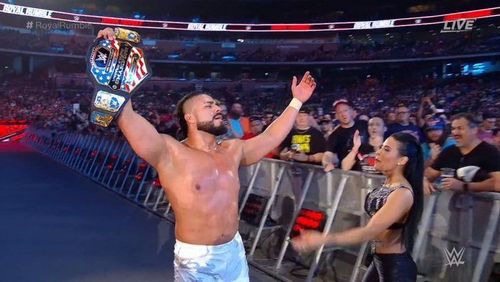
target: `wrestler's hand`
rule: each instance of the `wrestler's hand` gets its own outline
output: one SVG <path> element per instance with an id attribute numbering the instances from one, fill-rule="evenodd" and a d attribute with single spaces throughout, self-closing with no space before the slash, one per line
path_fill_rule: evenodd
<path id="1" fill-rule="evenodd" d="M 113 29 L 109 27 L 108 27 L 104 29 L 99 31 L 96 38 L 101 38 L 101 37 L 105 39 L 111 40 L 115 40 L 115 34 Z"/>
<path id="2" fill-rule="evenodd" d="M 294 238 L 291 242 L 294 249 L 301 253 L 307 253 L 317 249 L 322 245 L 326 244 L 326 239 L 321 232 L 310 230 L 303 230 L 298 237 Z"/>
<path id="3" fill-rule="evenodd" d="M 297 77 L 294 76 L 292 80 L 291 88 L 292 92 L 294 98 L 296 98 L 302 102 L 303 103 L 304 103 L 309 99 L 313 92 L 316 86 L 316 84 L 315 79 L 311 76 L 309 71 L 307 71 L 302 78 L 299 84 L 297 84 Z"/>

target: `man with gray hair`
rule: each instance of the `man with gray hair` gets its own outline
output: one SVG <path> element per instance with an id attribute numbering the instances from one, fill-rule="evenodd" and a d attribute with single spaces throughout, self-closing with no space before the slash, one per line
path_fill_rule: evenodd
<path id="1" fill-rule="evenodd" d="M 500 192 L 500 153 L 494 146 L 483 141 L 478 138 L 478 124 L 473 115 L 466 113 L 461 113 L 452 117 L 452 136 L 456 140 L 456 144 L 450 146 L 442 151 L 432 165 L 425 170 L 425 175 L 428 181 L 432 182 L 442 175 L 442 172 L 446 170 L 452 170 L 455 176 L 443 178 L 441 187 L 447 190 L 481 192 L 487 191 Z M 456 170 L 468 166 L 476 166 L 480 169 L 470 182 L 458 179 Z M 434 187 L 428 183 L 424 186 L 426 194 L 434 191 Z"/>

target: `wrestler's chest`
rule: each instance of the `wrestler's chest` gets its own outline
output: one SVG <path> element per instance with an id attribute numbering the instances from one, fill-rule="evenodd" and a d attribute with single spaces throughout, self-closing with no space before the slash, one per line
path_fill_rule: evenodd
<path id="1" fill-rule="evenodd" d="M 194 185 L 213 185 L 215 184 L 219 186 L 225 184 L 229 185 L 239 182 L 238 173 L 238 165 L 235 159 L 230 157 L 225 157 L 221 155 L 197 154 L 195 155 L 191 155 L 184 158 L 179 158 L 174 166 L 176 168 L 169 171 L 170 179 L 175 178 L 181 178 L 185 182 L 190 182 Z"/>
<path id="2" fill-rule="evenodd" d="M 195 185 L 198 184 L 202 186 L 217 186 L 219 187 L 232 186 L 237 184 L 239 180 L 237 168 L 229 163 L 222 161 L 214 161 L 210 162 L 202 162 L 194 164 L 188 169 L 188 173 L 190 176 L 192 181 Z"/>

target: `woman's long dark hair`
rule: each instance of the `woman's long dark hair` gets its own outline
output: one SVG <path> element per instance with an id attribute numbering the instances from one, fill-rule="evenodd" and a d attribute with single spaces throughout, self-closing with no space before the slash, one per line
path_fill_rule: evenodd
<path id="1" fill-rule="evenodd" d="M 400 155 L 408 157 L 408 161 L 404 168 L 403 175 L 410 184 L 413 191 L 413 204 L 410 210 L 402 236 L 407 250 L 411 252 L 413 248 L 415 235 L 416 235 L 418 226 L 423 210 L 423 181 L 424 163 L 422 150 L 419 141 L 413 135 L 406 133 L 398 132 L 390 136 L 400 143 L 399 150 Z"/>

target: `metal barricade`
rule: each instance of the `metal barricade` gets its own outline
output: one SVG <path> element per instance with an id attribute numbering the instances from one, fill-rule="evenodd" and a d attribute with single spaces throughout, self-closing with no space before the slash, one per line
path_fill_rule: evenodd
<path id="1" fill-rule="evenodd" d="M 337 268 L 339 281 L 359 281 L 365 269 L 363 263 L 368 243 L 355 247 L 322 247 L 310 256 L 301 256 L 290 249 L 290 240 L 294 224 L 303 208 L 320 211 L 325 214 L 323 233 L 339 231 L 366 224 L 367 219 L 363 207 L 365 196 L 372 189 L 382 184 L 384 176 L 337 170 L 327 173 L 317 166 L 266 159 L 254 165 L 238 169 L 241 186 L 239 215 L 241 216 L 252 194 L 267 199 L 256 225 L 241 222 L 240 232 L 247 231 L 248 259 L 249 263 L 281 281 L 315 281 L 319 271 L 327 264 Z M 433 194 L 425 199 L 424 209 L 412 255 L 418 266 L 419 281 L 468 281 L 478 282 L 487 281 L 495 262 L 500 261 L 499 219 L 500 211 L 500 193 L 454 193 L 445 191 Z M 70 133 L 57 133 L 41 130 L 36 131 L 28 129 L 23 141 L 44 154 L 74 169 L 151 211 L 170 219 L 171 206 L 152 168 L 148 164 L 139 183 L 134 178 L 141 160 L 125 141 L 112 140 L 100 137 Z M 266 247 L 262 243 L 277 230 L 280 234 L 274 242 L 275 256 L 270 258 L 258 248 Z M 307 271 L 301 279 L 290 275 L 291 268 L 304 265 Z M 338 262 L 337 253 L 353 257 L 347 262 Z M 323 270 L 321 278 L 331 281 L 335 279 Z M 265 222 L 269 219 L 277 224 L 269 225 Z"/>
<path id="2" fill-rule="evenodd" d="M 500 212 L 500 195 L 496 193 L 455 193 L 448 191 L 440 191 L 432 195 L 428 200 L 420 226 L 419 232 L 413 254 L 419 270 L 428 281 L 442 281 L 471 282 L 487 281 L 495 262 L 500 262 L 499 218 Z"/>
<path id="3" fill-rule="evenodd" d="M 385 178 L 377 175 L 367 175 L 356 172 L 346 172 L 339 170 L 335 170 L 329 173 L 324 173 L 321 167 L 266 159 L 256 165 L 246 168 L 240 168 L 240 178 L 244 195 L 240 208 L 240 216 L 249 194 L 255 194 L 268 197 L 268 201 L 259 225 L 256 229 L 257 236 L 252 239 L 252 246 L 248 254 L 249 258 L 249 263 L 281 280 L 287 281 L 291 279 L 287 274 L 290 270 L 289 266 L 284 264 L 289 247 L 289 238 L 294 224 L 302 208 L 306 208 L 325 212 L 326 220 L 323 232 L 327 233 L 333 230 L 341 230 L 358 225 L 363 222 L 362 201 L 368 190 L 382 183 Z M 270 214 L 284 223 L 282 227 L 284 235 L 277 243 L 280 247 L 278 256 L 269 260 L 257 256 L 255 250 L 264 229 L 265 218 Z M 314 253 L 312 258 L 305 259 L 309 266 L 305 281 L 312 281 L 323 254 L 336 251 L 335 247 L 324 249 L 323 247 Z M 280 208 L 286 197 L 294 200 L 293 212 L 287 218 L 283 218 L 286 214 Z M 356 257 L 357 250 L 351 251 Z M 250 183 L 245 187 L 244 182 Z M 346 219 L 345 215 L 352 216 Z M 353 218 L 357 219 L 352 222 Z"/>

